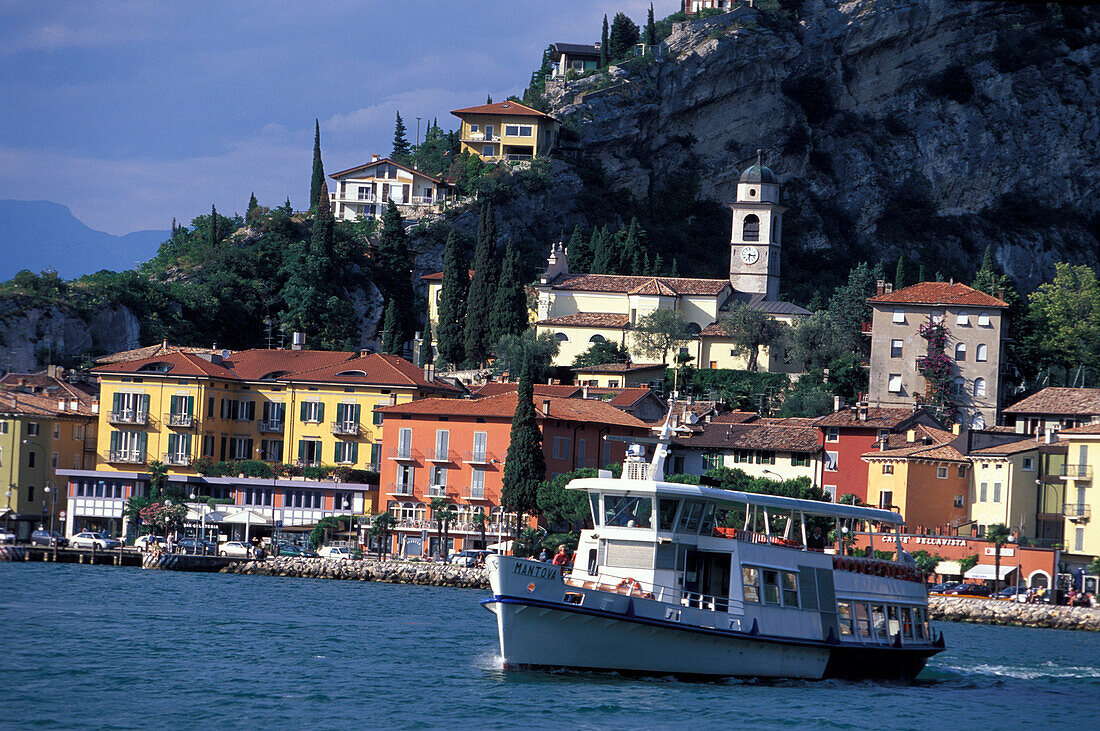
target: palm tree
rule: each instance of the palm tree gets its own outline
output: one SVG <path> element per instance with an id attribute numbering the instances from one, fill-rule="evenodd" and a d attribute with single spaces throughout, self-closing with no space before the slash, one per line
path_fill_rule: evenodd
<path id="1" fill-rule="evenodd" d="M 150 482 L 150 493 L 149 497 L 151 502 L 159 502 L 162 498 L 168 475 L 168 467 L 159 461 L 154 461 L 149 464 Z"/>
<path id="2" fill-rule="evenodd" d="M 486 539 L 486 516 L 481 512 L 473 514 L 472 521 L 478 531 L 480 539 L 480 547 L 483 551 L 487 546 Z"/>
<path id="3" fill-rule="evenodd" d="M 448 501 L 444 498 L 437 497 L 431 499 L 430 506 L 432 511 L 432 515 L 437 524 L 437 535 L 439 542 L 439 550 L 442 557 L 446 560 L 446 540 L 449 534 L 449 524 L 456 517 L 455 512 L 450 510 L 448 506 Z"/>
<path id="4" fill-rule="evenodd" d="M 995 551 L 995 565 L 994 588 L 993 593 L 996 594 L 1000 589 L 1000 552 L 1003 545 L 1008 542 L 1011 537 L 1011 530 L 1004 524 L 999 523 L 988 526 L 986 532 L 986 540 L 994 543 Z"/>
<path id="5" fill-rule="evenodd" d="M 396 521 L 390 513 L 387 512 L 374 516 L 369 532 L 372 537 L 378 538 L 378 553 L 380 561 L 384 551 L 388 553 L 388 538 L 393 527 Z"/>

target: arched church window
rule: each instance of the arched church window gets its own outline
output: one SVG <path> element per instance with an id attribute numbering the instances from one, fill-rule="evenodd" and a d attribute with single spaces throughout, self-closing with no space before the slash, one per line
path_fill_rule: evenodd
<path id="1" fill-rule="evenodd" d="M 693 337 L 699 335 L 701 331 L 701 328 L 699 324 L 693 322 L 688 324 L 687 329 L 689 335 Z"/>
<path id="2" fill-rule="evenodd" d="M 557 332 L 554 337 L 557 341 L 562 342 L 568 342 L 569 339 L 566 333 L 562 332 Z"/>
<path id="3" fill-rule="evenodd" d="M 958 343 L 955 348 L 955 361 L 966 361 L 966 343 Z"/>
<path id="4" fill-rule="evenodd" d="M 743 227 L 743 241 L 759 241 L 760 222 L 759 218 L 754 214 L 750 214 L 744 218 Z"/>
<path id="5" fill-rule="evenodd" d="M 986 344 L 978 344 L 976 351 L 976 360 L 979 362 L 986 362 L 988 358 L 988 353 Z"/>
<path id="6" fill-rule="evenodd" d="M 605 338 L 599 334 L 594 334 L 588 342 L 593 343 L 605 342 Z"/>
<path id="7" fill-rule="evenodd" d="M 974 393 L 975 397 L 985 397 L 986 393 L 986 383 L 985 379 L 979 377 L 975 379 L 974 384 Z"/>

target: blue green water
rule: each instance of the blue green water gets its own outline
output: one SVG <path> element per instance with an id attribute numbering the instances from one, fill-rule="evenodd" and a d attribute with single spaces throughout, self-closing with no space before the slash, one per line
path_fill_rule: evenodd
<path id="1" fill-rule="evenodd" d="M 0 727 L 115 728 L 360 728 L 367 727 L 466 728 L 531 727 L 571 728 L 682 727 L 1005 728 L 1067 726 L 1096 729 L 1100 715 L 1100 634 L 941 623 L 950 649 L 936 658 L 915 683 L 752 681 L 694 683 L 665 679 L 635 680 L 612 674 L 501 672 L 493 617 L 478 605 L 483 593 L 457 589 L 270 577 L 197 574 L 69 565 L 0 564 L 0 680 Z"/>

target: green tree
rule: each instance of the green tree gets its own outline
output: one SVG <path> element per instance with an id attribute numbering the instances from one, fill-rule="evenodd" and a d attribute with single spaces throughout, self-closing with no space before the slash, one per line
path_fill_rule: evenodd
<path id="1" fill-rule="evenodd" d="M 1012 536 L 1011 530 L 1005 525 L 1001 523 L 997 523 L 988 526 L 986 530 L 985 539 L 993 543 L 995 548 L 995 567 L 994 586 L 993 593 L 996 594 L 1000 589 L 1000 553 L 1002 546 L 1010 540 Z"/>
<path id="2" fill-rule="evenodd" d="M 471 520 L 479 535 L 479 542 L 478 547 L 483 550 L 487 547 L 486 534 L 486 527 L 487 520 L 484 513 L 479 512 L 473 514 Z"/>
<path id="3" fill-rule="evenodd" d="M 790 327 L 788 341 L 793 362 L 801 363 L 806 370 L 820 370 L 828 367 L 833 360 L 846 352 L 847 339 L 840 332 L 827 312 L 817 312 L 799 319 Z"/>
<path id="4" fill-rule="evenodd" d="M 389 539 L 390 535 L 397 522 L 390 513 L 385 512 L 373 517 L 373 518 L 368 534 L 377 540 L 378 550 L 378 557 L 380 561 L 387 552 L 390 544 Z"/>
<path id="5" fill-rule="evenodd" d="M 612 235 L 605 225 L 598 235 L 594 230 L 593 239 L 593 245 L 594 255 L 592 267 L 592 273 L 607 274 L 621 274 L 621 268 L 624 257 L 623 244 L 623 237 Z"/>
<path id="6" fill-rule="evenodd" d="M 382 227 L 376 254 L 376 274 L 375 281 L 386 301 L 394 300 L 396 304 L 399 329 L 393 336 L 399 338 L 398 342 L 403 343 L 410 339 L 410 334 L 413 328 L 413 316 L 416 310 L 411 277 L 413 265 L 412 257 L 408 249 L 408 238 L 403 224 L 403 220 L 394 202 L 390 199 L 382 218 Z"/>
<path id="7" fill-rule="evenodd" d="M 260 214 L 260 207 L 253 191 L 250 198 L 247 208 L 245 218 L 246 224 L 251 225 L 258 221 Z"/>
<path id="8" fill-rule="evenodd" d="M 534 329 L 530 328 L 519 334 L 506 336 L 499 341 L 495 348 L 496 357 L 493 370 L 499 374 L 506 372 L 516 377 L 526 363 L 533 381 L 543 382 L 551 372 L 551 363 L 559 352 L 560 344 L 552 333 L 545 332 L 537 335 Z"/>
<path id="9" fill-rule="evenodd" d="M 315 118 L 315 135 L 310 195 L 310 211 L 315 212 L 322 187 L 325 182 L 325 178 L 321 154 L 319 127 L 319 121 Z"/>
<path id="10" fill-rule="evenodd" d="M 457 513 L 449 509 L 449 503 L 448 499 L 441 497 L 435 497 L 430 500 L 430 505 L 432 513 L 432 519 L 436 522 L 437 534 L 439 545 L 439 552 L 446 561 L 447 557 L 447 542 L 449 535 L 449 530 L 451 522 L 457 517 Z"/>
<path id="11" fill-rule="evenodd" d="M 402 339 L 403 331 L 400 322 L 396 301 L 391 297 L 385 311 L 383 329 L 382 348 L 385 353 L 400 355 L 404 340 Z"/>
<path id="12" fill-rule="evenodd" d="M 492 344 L 492 309 L 497 282 L 496 249 L 496 225 L 491 203 L 487 202 L 482 210 L 479 225 L 474 263 L 474 272 L 468 293 L 464 340 L 464 348 L 467 361 L 476 366 L 488 361 Z"/>
<path id="13" fill-rule="evenodd" d="M 765 312 L 737 303 L 732 307 L 728 316 L 719 320 L 720 326 L 731 340 L 735 348 L 748 356 L 747 370 L 755 373 L 758 369 L 758 355 L 761 347 L 773 348 L 782 344 L 786 328 L 783 324 L 768 316 Z"/>
<path id="14" fill-rule="evenodd" d="M 909 285 L 908 272 L 908 263 L 903 251 L 899 257 L 896 268 L 894 283 L 894 290 L 899 290 Z"/>
<path id="15" fill-rule="evenodd" d="M 537 422 L 534 400 L 531 362 L 527 361 L 521 367 L 518 385 L 517 404 L 512 423 L 504 470 L 501 504 L 506 511 L 516 513 L 515 537 L 519 537 L 523 523 L 523 514 L 535 514 L 538 509 L 538 490 L 546 475 L 546 466 L 542 446 L 542 435 Z"/>
<path id="16" fill-rule="evenodd" d="M 600 48 L 599 68 L 604 68 L 608 65 L 609 59 L 609 27 L 606 13 L 603 18 Z"/>
<path id="17" fill-rule="evenodd" d="M 1053 281 L 1041 284 L 1029 297 L 1029 322 L 1032 335 L 1030 345 L 1043 365 L 1059 365 L 1068 373 L 1074 368 L 1084 364 L 1093 367 L 1100 357 L 1100 289 L 1095 272 L 1089 266 L 1058 263 Z"/>
<path id="18" fill-rule="evenodd" d="M 621 249 L 621 263 L 618 270 L 622 274 L 641 275 L 647 274 L 647 260 L 646 235 L 635 216 L 631 221 L 624 237 Z"/>
<path id="19" fill-rule="evenodd" d="M 419 356 L 417 364 L 422 368 L 426 367 L 434 362 L 435 358 L 432 345 L 432 340 L 431 321 L 426 318 L 419 352 Z"/>
<path id="20" fill-rule="evenodd" d="M 572 533 L 581 529 L 591 522 L 591 515 L 587 493 L 577 490 L 569 491 L 565 487 L 571 480 L 585 478 L 594 478 L 598 476 L 598 470 L 593 468 L 581 468 L 555 477 L 549 481 L 543 481 L 538 490 L 537 498 L 538 508 L 547 525 L 551 531 L 560 531 Z"/>
<path id="21" fill-rule="evenodd" d="M 467 291 L 469 287 L 469 274 L 466 260 L 452 229 L 447 238 L 444 251 L 444 261 L 442 285 L 437 310 L 438 319 L 437 336 L 439 353 L 443 360 L 455 365 L 461 364 L 465 359 L 464 337 L 467 302 Z"/>
<path id="22" fill-rule="evenodd" d="M 212 204 L 212 210 L 210 220 L 210 225 L 208 231 L 209 237 L 208 244 L 212 250 L 220 240 L 218 221 L 218 215 L 216 211 L 216 207 Z"/>
<path id="23" fill-rule="evenodd" d="M 403 164 L 407 164 L 411 160 L 412 152 L 412 147 L 407 138 L 407 130 L 399 111 L 396 114 L 396 118 L 392 152 L 390 158 L 396 162 Z"/>
<path id="24" fill-rule="evenodd" d="M 655 46 L 657 43 L 657 35 L 656 26 L 654 18 L 654 12 L 653 3 L 651 2 L 648 11 L 645 33 L 645 43 L 649 46 Z"/>
<path id="25" fill-rule="evenodd" d="M 601 340 L 594 343 L 585 351 L 575 356 L 572 366 L 575 368 L 602 365 L 612 363 L 627 363 L 630 359 L 629 351 L 622 345 L 613 341 Z"/>
<path id="26" fill-rule="evenodd" d="M 592 269 L 594 252 L 591 241 L 584 236 L 579 223 L 574 229 L 567 247 L 567 252 L 570 272 L 590 273 Z"/>
<path id="27" fill-rule="evenodd" d="M 629 17 L 621 12 L 615 14 L 611 25 L 609 42 L 610 46 L 608 54 L 611 62 L 619 61 L 629 57 L 640 36 L 639 28 Z"/>
<path id="28" fill-rule="evenodd" d="M 506 246 L 498 285 L 495 292 L 492 313 L 492 339 L 494 343 L 506 336 L 519 334 L 527 329 L 529 320 L 525 288 L 519 274 L 519 255 L 510 240 Z"/>
<path id="29" fill-rule="evenodd" d="M 918 568 L 926 575 L 934 575 L 936 568 L 943 559 L 939 556 L 922 549 L 913 553 L 912 556 Z"/>
<path id="30" fill-rule="evenodd" d="M 866 300 L 875 295 L 875 280 L 870 269 L 866 263 L 860 263 L 850 271 L 847 283 L 836 289 L 829 302 L 829 315 L 845 345 L 845 349 L 864 355 L 868 354 L 869 344 L 863 341 L 869 340 L 862 335 L 862 324 L 871 320 L 872 309 Z"/>
<path id="31" fill-rule="evenodd" d="M 959 560 L 960 573 L 964 575 L 968 571 L 978 564 L 980 558 L 975 554 L 966 556 Z"/>
<path id="32" fill-rule="evenodd" d="M 681 313 L 669 308 L 658 308 L 651 313 L 638 319 L 633 329 L 634 349 L 647 358 L 657 359 L 663 363 L 667 363 L 669 351 L 678 349 L 682 345 L 690 340 L 691 336 L 688 324 Z"/>

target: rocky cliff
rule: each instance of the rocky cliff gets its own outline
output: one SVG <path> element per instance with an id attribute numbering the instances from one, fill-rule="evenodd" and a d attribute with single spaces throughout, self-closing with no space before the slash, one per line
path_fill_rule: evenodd
<path id="1" fill-rule="evenodd" d="M 138 346 L 140 329 L 137 318 L 124 306 L 118 305 L 95 312 L 88 317 L 61 303 L 20 296 L 0 298 L 0 370 L 22 372 L 31 371 L 49 363 L 65 363 L 80 362 L 86 355 L 125 350 Z"/>
<path id="2" fill-rule="evenodd" d="M 640 199 L 686 171 L 696 179 L 701 197 L 724 203 L 733 198 L 737 175 L 763 148 L 766 163 L 782 177 L 788 213 L 784 244 L 786 286 L 804 296 L 813 289 L 810 272 L 827 271 L 842 276 L 856 259 L 895 259 L 902 250 L 933 273 L 967 277 L 978 265 L 985 246 L 993 244 L 999 264 L 1027 290 L 1051 275 L 1055 260 L 1098 264 L 1098 143 L 1100 115 L 1097 74 L 1100 9 L 1052 5 L 932 0 L 807 0 L 793 18 L 742 7 L 726 15 L 676 24 L 660 58 L 635 60 L 606 74 L 550 84 L 547 94 L 553 112 L 578 139 L 582 156 L 598 158 L 610 178 Z"/>

